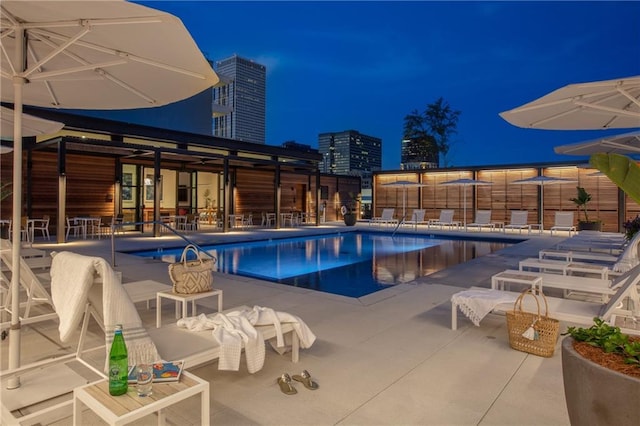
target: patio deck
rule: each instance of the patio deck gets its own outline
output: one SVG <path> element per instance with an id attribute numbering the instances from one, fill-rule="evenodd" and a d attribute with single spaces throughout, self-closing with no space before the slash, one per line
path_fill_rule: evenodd
<path id="1" fill-rule="evenodd" d="M 361 425 L 365 424 L 444 425 L 569 425 L 564 396 L 561 369 L 560 340 L 553 358 L 543 358 L 509 349 L 505 317 L 490 314 L 478 328 L 461 318 L 458 331 L 450 330 L 450 295 L 473 285 L 489 287 L 491 274 L 516 266 L 525 257 L 535 257 L 540 249 L 551 247 L 567 236 L 562 236 L 532 235 L 526 242 L 436 273 L 409 284 L 397 285 L 371 295 L 356 299 L 224 274 L 215 274 L 215 286 L 224 291 L 225 308 L 241 305 L 270 307 L 300 316 L 319 338 L 311 348 L 302 350 L 298 365 L 268 349 L 264 368 L 255 374 L 249 374 L 243 361 L 239 372 L 218 371 L 216 362 L 187 370 L 211 383 L 211 424 L 230 425 Z M 45 349 L 58 354 L 69 352 L 70 348 L 57 342 L 57 323 L 50 322 L 32 327 L 23 327 L 22 363 L 40 359 Z M 166 263 L 120 253 L 116 257 L 116 269 L 123 273 L 123 282 L 150 279 L 170 283 Z M 345 228 L 337 223 L 321 227 L 307 227 L 285 230 L 261 230 L 222 234 L 192 233 L 189 238 L 199 243 L 263 238 L 277 232 L 279 236 L 323 233 Z M 101 256 L 109 260 L 111 256 L 110 239 L 78 241 L 64 244 L 34 244 L 39 248 Z M 321 388 L 310 392 L 295 381 L 298 394 L 289 397 L 280 391 L 275 379 L 285 372 L 298 375 L 303 369 L 308 369 Z M 191 398 L 177 408 L 166 411 L 168 422 L 179 425 L 199 424 L 198 400 Z M 118 238 L 117 250 L 175 246 L 179 241 L 174 235 L 158 238 Z M 138 306 L 144 323 L 151 328 L 155 325 L 155 309 L 147 310 L 143 303 Z M 215 299 L 204 299 L 199 312 L 217 308 Z M 6 368 L 8 339 L 2 342 L 2 367 Z M 71 425 L 73 420 L 69 416 L 50 425 Z M 148 417 L 133 424 L 153 424 L 156 419 Z M 173 312 L 173 307 L 166 303 L 163 308 L 168 318 Z M 460 234 L 456 231 L 429 231 L 435 234 Z M 87 412 L 83 419 L 92 423 L 96 418 Z M 93 330 L 93 339 L 101 340 L 100 334 Z"/>

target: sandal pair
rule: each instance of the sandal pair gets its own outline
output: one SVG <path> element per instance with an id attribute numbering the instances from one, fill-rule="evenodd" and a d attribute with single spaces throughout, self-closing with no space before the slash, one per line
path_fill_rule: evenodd
<path id="1" fill-rule="evenodd" d="M 292 377 L 288 373 L 284 373 L 277 379 L 277 383 L 278 383 L 282 392 L 288 395 L 292 395 L 298 393 L 292 382 Z M 307 370 L 303 370 L 301 374 L 293 376 L 293 380 L 300 382 L 308 389 L 315 390 L 319 388 L 318 384 L 312 380 L 311 376 Z"/>

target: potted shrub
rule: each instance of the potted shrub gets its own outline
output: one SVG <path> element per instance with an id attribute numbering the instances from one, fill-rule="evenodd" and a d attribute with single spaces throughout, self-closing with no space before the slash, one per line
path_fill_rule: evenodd
<path id="1" fill-rule="evenodd" d="M 345 225 L 350 226 L 354 226 L 357 221 L 357 215 L 356 211 L 358 198 L 351 192 L 349 192 L 341 207 L 341 211 Z"/>
<path id="2" fill-rule="evenodd" d="M 634 219 L 626 221 L 623 225 L 625 232 L 625 238 L 627 241 L 631 241 L 631 240 L 638 231 L 640 231 L 640 215 L 639 215 L 634 218 Z"/>
<path id="3" fill-rule="evenodd" d="M 640 337 L 631 337 L 621 332 L 619 327 L 610 326 L 597 316 L 589 329 L 569 327 L 566 334 L 570 335 L 562 343 L 562 367 L 566 402 L 571 425 L 637 425 L 640 418 Z"/>
<path id="4" fill-rule="evenodd" d="M 588 215 L 587 204 L 591 201 L 592 197 L 583 187 L 577 187 L 577 195 L 575 198 L 571 198 L 570 201 L 572 201 L 576 204 L 579 213 L 581 210 L 584 214 L 584 220 L 578 220 L 578 225 L 577 227 L 578 231 L 585 230 L 592 230 L 601 231 L 601 220 L 589 220 Z"/>

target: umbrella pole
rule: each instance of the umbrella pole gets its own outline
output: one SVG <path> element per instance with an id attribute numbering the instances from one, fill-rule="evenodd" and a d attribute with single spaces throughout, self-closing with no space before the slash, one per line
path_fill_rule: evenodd
<path id="1" fill-rule="evenodd" d="M 20 261 L 21 257 L 22 193 L 22 118 L 23 102 L 22 91 L 24 83 L 24 79 L 20 77 L 14 77 L 13 81 L 14 93 L 14 144 L 13 167 L 13 202 L 12 206 L 13 212 L 12 270 L 11 288 L 11 324 L 9 332 L 9 351 L 8 364 L 9 370 L 20 367 L 21 327 L 19 313 L 19 293 L 21 265 Z M 20 387 L 20 377 L 17 376 L 8 380 L 6 389 L 14 389 Z M 24 64 L 25 48 L 16 48 L 17 64 Z M 20 29 L 16 34 L 16 42 L 24 45 L 24 29 Z"/>

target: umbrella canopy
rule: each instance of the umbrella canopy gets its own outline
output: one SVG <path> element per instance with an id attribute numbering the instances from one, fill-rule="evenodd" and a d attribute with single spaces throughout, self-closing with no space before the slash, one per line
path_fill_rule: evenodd
<path id="1" fill-rule="evenodd" d="M 557 154 L 578 155 L 592 155 L 598 153 L 633 154 L 640 154 L 640 131 L 601 138 L 595 140 L 558 146 L 553 149 Z"/>
<path id="2" fill-rule="evenodd" d="M 530 178 L 522 179 L 510 182 L 511 184 L 532 185 L 536 185 L 540 186 L 541 190 L 540 219 L 540 224 L 542 231 L 544 228 L 544 186 L 552 184 L 573 183 L 577 183 L 577 181 L 572 179 L 558 178 L 554 177 L 540 176 L 536 176 Z"/>
<path id="3" fill-rule="evenodd" d="M 64 127 L 64 123 L 44 119 L 34 116 L 26 114 L 22 114 L 22 128 L 21 132 L 23 137 L 56 133 Z M 0 133 L 3 138 L 12 138 L 14 131 L 14 112 L 12 109 L 0 106 L 0 125 L 1 123 Z"/>
<path id="4" fill-rule="evenodd" d="M 619 79 L 584 83 L 572 84 L 554 91 L 538 99 L 511 110 L 500 113 L 501 117 L 515 126 L 528 128 L 564 130 L 582 130 L 616 128 L 629 128 L 640 127 L 640 76 Z"/>
<path id="5" fill-rule="evenodd" d="M 22 104 L 46 107 L 78 109 L 128 109 L 161 106 L 193 96 L 218 83 L 219 79 L 180 20 L 173 15 L 124 1 L 18 1 L 4 0 L 0 5 L 0 81 L 1 101 L 14 104 L 13 216 L 13 235 L 20 235 L 22 203 Z M 9 368 L 19 367 L 20 326 L 18 297 L 13 297 L 10 337 Z M 11 281 L 12 295 L 18 296 L 20 269 L 16 268 L 13 272 Z M 13 265 L 19 265 L 20 251 L 20 238 L 13 238 Z M 14 381 L 8 387 L 19 387 L 19 381 Z"/>
<path id="6" fill-rule="evenodd" d="M 406 215 L 406 196 L 408 188 L 417 188 L 426 186 L 428 185 L 417 182 L 408 181 L 400 180 L 402 181 L 391 182 L 383 184 L 381 186 L 392 188 L 403 188 L 403 221 Z"/>
<path id="7" fill-rule="evenodd" d="M 485 185 L 491 185 L 494 183 L 487 181 L 477 180 L 465 178 L 449 181 L 441 183 L 441 185 L 450 186 L 463 186 L 463 219 L 465 230 L 467 226 L 466 219 L 466 186 Z"/>

